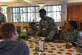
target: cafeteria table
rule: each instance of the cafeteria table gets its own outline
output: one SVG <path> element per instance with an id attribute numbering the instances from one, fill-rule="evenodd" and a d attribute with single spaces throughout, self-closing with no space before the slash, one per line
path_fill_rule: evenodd
<path id="1" fill-rule="evenodd" d="M 44 51 L 43 52 L 39 51 L 35 51 L 35 47 L 37 44 L 33 41 L 26 41 L 27 44 L 29 48 L 30 54 L 31 55 L 82 55 L 82 53 L 77 52 L 75 47 L 72 46 L 72 47 L 68 49 L 67 47 L 66 49 L 66 43 L 59 43 L 49 42 L 45 42 Z"/>

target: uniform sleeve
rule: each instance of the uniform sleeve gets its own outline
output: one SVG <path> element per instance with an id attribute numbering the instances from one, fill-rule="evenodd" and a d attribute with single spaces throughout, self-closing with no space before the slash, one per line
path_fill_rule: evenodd
<path id="1" fill-rule="evenodd" d="M 47 36 L 49 40 L 53 40 L 51 39 L 55 38 L 55 36 L 56 36 L 58 31 L 53 19 L 52 18 L 49 22 L 49 29 L 51 29 L 48 36 Z"/>
<path id="2" fill-rule="evenodd" d="M 35 35 L 37 35 L 37 37 L 40 33 L 42 29 L 41 20 L 39 23 L 39 27 Z"/>
<path id="3" fill-rule="evenodd" d="M 60 41 L 61 40 L 64 40 L 64 35 L 63 31 L 62 31 L 59 36 Z"/>
<path id="4" fill-rule="evenodd" d="M 6 22 L 6 18 L 4 14 L 0 13 L 0 20 L 1 24 L 5 23 Z"/>
<path id="5" fill-rule="evenodd" d="M 6 19 L 5 15 L 2 14 L 2 24 L 6 23 Z"/>
<path id="6" fill-rule="evenodd" d="M 3 22 L 5 23 L 6 21 L 6 17 L 4 16 Z"/>
<path id="7" fill-rule="evenodd" d="M 79 33 L 80 32 L 76 32 L 75 42 L 79 42 L 78 43 L 82 42 L 81 39 L 82 39 Z"/>
<path id="8" fill-rule="evenodd" d="M 30 34 L 28 30 L 27 35 L 26 37 L 29 38 Z"/>

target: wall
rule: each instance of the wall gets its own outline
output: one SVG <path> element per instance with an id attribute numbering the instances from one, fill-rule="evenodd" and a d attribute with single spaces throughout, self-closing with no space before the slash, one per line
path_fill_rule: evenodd
<path id="1" fill-rule="evenodd" d="M 75 3 L 82 2 L 82 0 L 68 0 L 68 3 Z"/>
<path id="2" fill-rule="evenodd" d="M 7 10 L 7 14 L 8 22 L 12 22 L 12 17 L 11 10 L 8 6 Z"/>
<path id="3" fill-rule="evenodd" d="M 62 14 L 61 18 L 61 22 L 55 24 L 58 26 L 60 26 L 64 25 L 64 21 L 67 21 L 67 3 L 63 3 L 62 6 L 62 12 L 61 16 Z"/>
<path id="4" fill-rule="evenodd" d="M 61 21 L 60 26 L 64 24 L 64 21 L 67 21 L 67 1 L 64 1 L 62 4 L 62 15 L 61 19 L 62 17 L 62 23 Z"/>
<path id="5" fill-rule="evenodd" d="M 78 21 L 82 21 L 82 4 L 77 5 L 79 4 L 75 5 L 68 5 L 67 9 L 68 8 L 67 13 L 68 17 L 67 15 L 68 20 L 73 20 Z"/>
<path id="6" fill-rule="evenodd" d="M 14 23 L 15 26 L 20 26 L 24 27 L 25 26 L 29 27 L 29 23 Z"/>

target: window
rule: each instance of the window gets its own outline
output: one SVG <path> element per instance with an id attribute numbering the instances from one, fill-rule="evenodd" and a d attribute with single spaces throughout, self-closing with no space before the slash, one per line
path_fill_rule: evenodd
<path id="1" fill-rule="evenodd" d="M 55 22 L 61 22 L 61 5 L 56 5 L 58 6 L 47 6 L 46 5 L 45 10 L 47 10 L 47 16 L 52 17 L 53 18 Z"/>
<path id="2" fill-rule="evenodd" d="M 12 21 L 15 22 L 39 22 L 40 20 L 39 13 L 39 9 L 41 9 L 37 6 L 31 6 L 27 7 L 12 7 Z M 45 6 L 44 8 L 47 12 L 47 16 L 52 17 L 53 18 L 55 22 L 61 22 L 61 5 L 54 5 L 56 6 L 52 5 L 54 6 Z"/>
<path id="3" fill-rule="evenodd" d="M 39 19 L 35 19 L 40 17 L 38 15 L 39 7 L 16 7 L 18 8 L 14 7 L 16 8 L 12 8 L 12 21 L 15 22 L 39 22 Z"/>
<path id="4" fill-rule="evenodd" d="M 1 10 L 2 12 L 5 16 L 6 17 L 6 21 L 8 21 L 7 18 L 7 8 L 2 8 Z"/>

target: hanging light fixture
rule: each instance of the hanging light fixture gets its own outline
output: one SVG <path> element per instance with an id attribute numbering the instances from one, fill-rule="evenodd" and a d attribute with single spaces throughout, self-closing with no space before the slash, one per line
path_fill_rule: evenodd
<path id="1" fill-rule="evenodd" d="M 1 5 L 1 9 L 6 9 L 7 7 L 7 5 Z"/>
<path id="2" fill-rule="evenodd" d="M 3 0 L 2 3 L 1 7 L 2 9 L 6 9 L 7 7 L 6 3 L 5 5 L 6 2 L 5 1 L 7 0 Z"/>
<path id="3" fill-rule="evenodd" d="M 1 5 L 2 10 L 3 9 L 6 9 L 7 7 L 7 5 Z"/>
<path id="4" fill-rule="evenodd" d="M 46 4 L 45 1 L 46 0 L 41 0 L 43 1 L 39 1 L 38 5 L 40 8 L 44 8 L 45 4 Z"/>
<path id="5" fill-rule="evenodd" d="M 39 7 L 43 8 L 45 5 L 45 3 L 38 3 Z"/>

